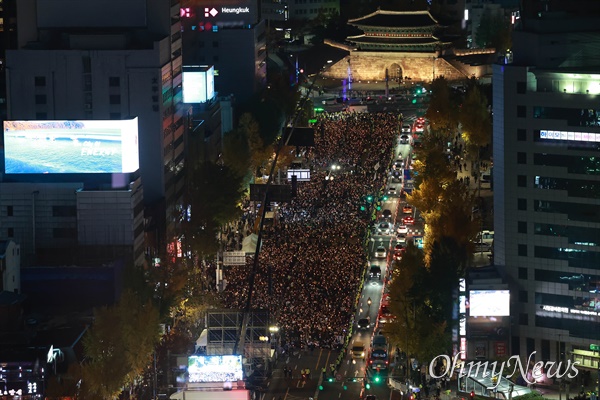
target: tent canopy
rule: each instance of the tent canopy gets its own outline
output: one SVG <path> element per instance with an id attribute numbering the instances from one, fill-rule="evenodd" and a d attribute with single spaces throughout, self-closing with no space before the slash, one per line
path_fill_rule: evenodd
<path id="1" fill-rule="evenodd" d="M 256 251 L 257 243 L 258 239 L 258 235 L 254 234 L 251 234 L 243 239 L 242 246 L 242 251 L 243 251 L 247 254 L 249 253 L 254 254 Z"/>

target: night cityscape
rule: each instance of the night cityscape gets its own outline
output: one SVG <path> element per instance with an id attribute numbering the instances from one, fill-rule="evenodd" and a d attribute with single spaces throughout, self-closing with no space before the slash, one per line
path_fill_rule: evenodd
<path id="1" fill-rule="evenodd" d="M 128 400 L 598 400 L 600 379 L 600 105 L 600 1 L 589 0 L 0 0 L 0 166 L 0 400 Z"/>

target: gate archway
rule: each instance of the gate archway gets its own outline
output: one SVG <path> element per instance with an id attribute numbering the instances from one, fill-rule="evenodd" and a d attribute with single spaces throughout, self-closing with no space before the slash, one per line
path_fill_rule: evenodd
<path id="1" fill-rule="evenodd" d="M 401 82 L 403 77 L 403 73 L 402 69 L 400 65 L 396 63 L 392 63 L 388 69 L 388 72 L 389 80 L 397 83 Z"/>

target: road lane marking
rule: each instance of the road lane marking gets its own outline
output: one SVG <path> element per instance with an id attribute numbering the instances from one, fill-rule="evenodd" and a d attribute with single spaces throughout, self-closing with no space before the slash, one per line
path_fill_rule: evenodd
<path id="1" fill-rule="evenodd" d="M 329 350 L 328 353 L 328 355 L 324 365 L 326 369 L 326 372 L 329 365 L 329 359 L 331 355 L 331 350 Z"/>
<path id="2" fill-rule="evenodd" d="M 289 386 L 287 389 L 283 400 L 286 400 L 287 397 L 289 392 Z"/>
<path id="3" fill-rule="evenodd" d="M 324 349 L 320 349 L 319 356 L 314 370 L 317 371 L 319 370 L 319 365 L 323 350 Z"/>

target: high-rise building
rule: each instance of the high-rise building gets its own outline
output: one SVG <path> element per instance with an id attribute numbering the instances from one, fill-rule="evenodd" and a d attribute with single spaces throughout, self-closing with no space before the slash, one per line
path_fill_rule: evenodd
<path id="1" fill-rule="evenodd" d="M 597 49 L 600 44 L 600 16 L 592 11 L 598 7 L 582 7 L 580 16 L 561 7 L 561 1 L 541 2 L 529 1 L 521 11 L 521 21 L 516 27 L 513 38 L 513 62 L 494 65 L 493 84 L 493 145 L 494 223 L 495 232 L 494 262 L 505 273 L 511 285 L 512 305 L 511 352 L 526 358 L 531 352 L 537 351 L 536 360 L 557 361 L 576 360 L 582 363 L 579 367 L 596 371 L 599 366 L 600 356 L 593 350 L 600 342 L 600 108 L 597 103 L 600 92 L 600 60 Z"/>
<path id="2" fill-rule="evenodd" d="M 179 1 L 175 0 L 92 0 L 80 2 L 68 2 L 68 6 L 58 7 L 53 0 L 24 0 L 18 2 L 18 50 L 7 51 L 8 118 L 14 120 L 116 120 L 138 117 L 139 127 L 140 172 L 144 189 L 144 204 L 151 213 L 147 215 L 147 228 L 156 231 L 157 247 L 171 240 L 168 236 L 174 225 L 175 210 L 181 200 L 184 188 L 184 139 L 190 107 L 182 103 L 182 48 Z"/>
<path id="3" fill-rule="evenodd" d="M 258 2 L 254 0 L 229 0 L 225 1 L 205 0 L 197 0 L 192 7 L 181 8 L 183 31 L 183 40 L 185 49 L 184 58 L 184 66 L 215 65 L 215 91 L 221 96 L 233 95 L 238 102 L 245 102 L 266 86 L 266 39 L 265 22 L 259 18 Z"/>

